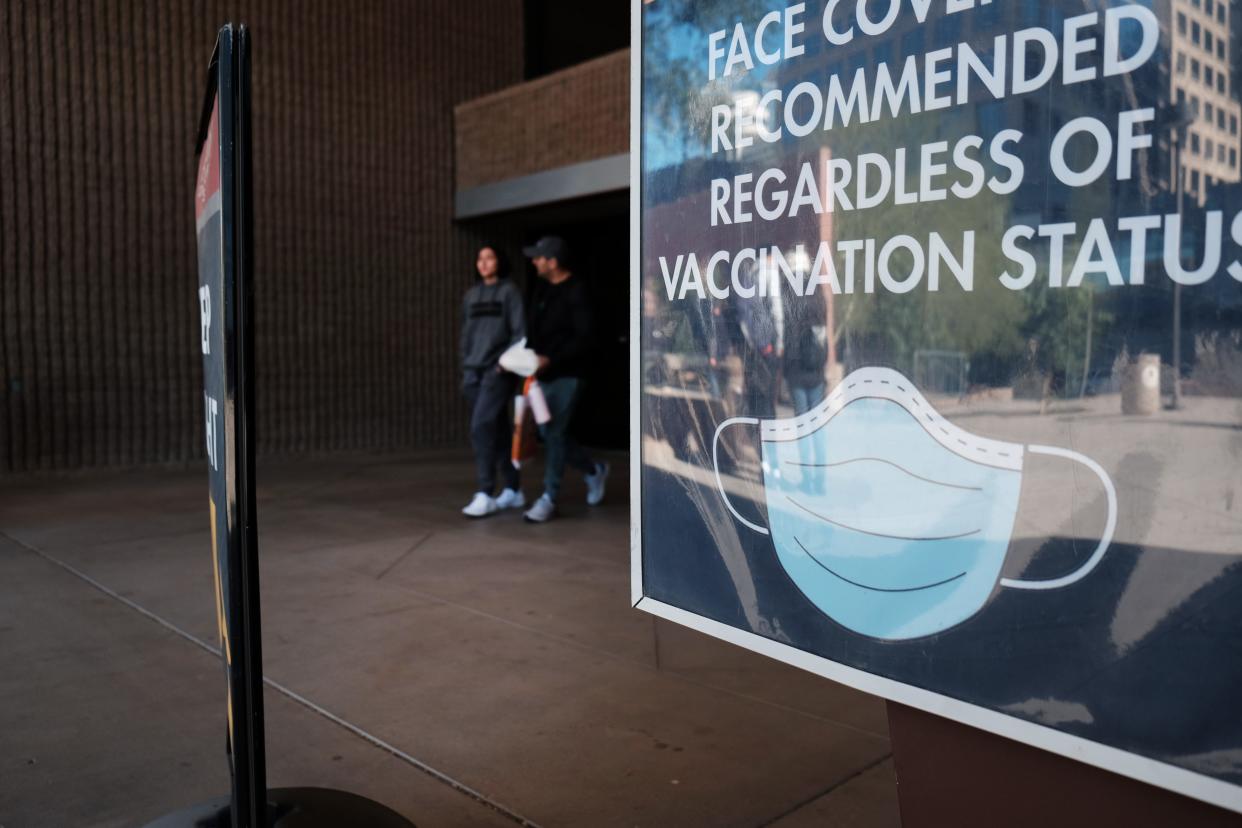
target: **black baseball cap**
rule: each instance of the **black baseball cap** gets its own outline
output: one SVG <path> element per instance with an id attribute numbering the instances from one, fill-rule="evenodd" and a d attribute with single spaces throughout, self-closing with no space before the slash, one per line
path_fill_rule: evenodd
<path id="1" fill-rule="evenodd" d="M 522 253 L 529 258 L 543 257 L 551 259 L 557 259 L 562 265 L 568 260 L 568 248 L 564 240 L 557 236 L 544 236 L 531 246 L 524 247 Z"/>

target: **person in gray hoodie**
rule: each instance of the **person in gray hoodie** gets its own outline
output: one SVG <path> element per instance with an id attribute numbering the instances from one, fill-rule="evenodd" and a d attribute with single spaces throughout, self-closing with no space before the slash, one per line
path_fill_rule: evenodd
<path id="1" fill-rule="evenodd" d="M 471 501 L 462 511 L 468 517 L 484 517 L 503 509 L 524 507 L 525 501 L 519 486 L 519 473 L 510 460 L 510 441 L 513 427 L 508 407 L 515 391 L 515 376 L 503 370 L 497 361 L 506 349 L 525 335 L 525 320 L 521 293 L 509 278 L 508 267 L 500 247 L 486 244 L 478 251 L 475 266 L 481 280 L 468 290 L 462 303 L 463 321 L 460 344 L 463 370 L 462 389 L 471 410 L 470 435 L 476 463 L 477 490 Z M 505 485 L 499 496 L 494 496 L 498 466 Z"/>

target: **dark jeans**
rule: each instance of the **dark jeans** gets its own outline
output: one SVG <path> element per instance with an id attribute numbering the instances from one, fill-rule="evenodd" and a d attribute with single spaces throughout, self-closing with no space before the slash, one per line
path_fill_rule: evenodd
<path id="1" fill-rule="evenodd" d="M 514 375 L 489 368 L 485 369 L 468 369 L 464 371 L 462 389 L 471 409 L 470 436 L 475 456 L 478 491 L 491 495 L 495 493 L 495 470 L 500 467 L 506 488 L 519 489 L 519 471 L 512 465 L 510 453 L 513 426 L 509 405 L 515 391 Z"/>
<path id="2" fill-rule="evenodd" d="M 799 441 L 799 459 L 802 465 L 800 469 L 801 480 L 800 485 L 801 489 L 809 493 L 821 493 L 824 487 L 826 455 L 824 446 L 821 442 L 814 439 Z M 810 386 L 800 386 L 793 383 L 788 383 L 795 416 L 803 414 L 824 400 L 827 388 L 826 382 Z"/>
<path id="3" fill-rule="evenodd" d="M 558 496 L 565 465 L 569 464 L 587 474 L 595 474 L 596 466 L 585 450 L 568 434 L 568 428 L 576 404 L 579 382 L 576 377 L 564 377 L 547 382 L 540 382 L 551 416 L 551 421 L 539 427 L 546 446 L 545 475 L 544 482 L 545 493 L 555 502 Z"/>
<path id="4" fill-rule="evenodd" d="M 822 402 L 825 396 L 826 388 L 826 383 L 822 382 L 809 386 L 800 386 L 788 381 L 795 416 L 802 414 Z"/>

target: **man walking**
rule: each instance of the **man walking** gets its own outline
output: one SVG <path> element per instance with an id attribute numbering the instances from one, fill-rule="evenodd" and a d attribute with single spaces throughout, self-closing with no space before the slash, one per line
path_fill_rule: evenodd
<path id="1" fill-rule="evenodd" d="M 548 235 L 522 252 L 531 259 L 541 282 L 536 292 L 527 330 L 528 346 L 537 353 L 539 366 L 537 377 L 551 413 L 551 420 L 540 428 L 546 447 L 544 493 L 523 516 L 529 522 L 543 523 L 555 516 L 557 499 L 566 463 L 586 474 L 588 504 L 595 505 L 603 500 L 609 464 L 596 464 L 567 432 L 576 403 L 581 379 L 587 369 L 592 323 L 589 303 L 584 286 L 569 269 L 569 255 L 564 240 Z"/>

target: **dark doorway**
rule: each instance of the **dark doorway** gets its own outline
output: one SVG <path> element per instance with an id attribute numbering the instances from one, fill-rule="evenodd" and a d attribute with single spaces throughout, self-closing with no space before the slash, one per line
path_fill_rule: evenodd
<path id="1" fill-rule="evenodd" d="M 524 8 L 525 38 L 525 78 L 532 79 L 628 47 L 630 39 L 630 5 L 620 0 L 585 2 L 581 0 L 526 0 Z"/>
<path id="2" fill-rule="evenodd" d="M 523 244 L 530 244 L 543 235 L 558 235 L 565 239 L 571 252 L 573 277 L 585 280 L 590 294 L 596 335 L 594 346 L 594 368 L 584 382 L 572 429 L 576 437 L 585 445 L 599 448 L 622 449 L 628 445 L 629 269 L 628 193 L 622 192 L 527 210 L 512 215 Z M 528 262 L 525 267 L 528 303 L 538 280 Z"/>
<path id="3" fill-rule="evenodd" d="M 628 190 L 489 216 L 467 223 L 481 241 L 485 239 L 503 244 L 512 259 L 515 278 L 520 282 L 528 309 L 538 280 L 532 265 L 519 254 L 523 246 L 532 244 L 542 235 L 558 235 L 565 240 L 573 257 L 571 272 L 586 283 L 591 298 L 595 332 L 593 368 L 584 381 L 571 432 L 586 446 L 605 449 L 623 449 L 628 446 L 629 430 L 628 370 L 629 362 L 629 209 Z"/>
<path id="4" fill-rule="evenodd" d="M 595 329 L 595 369 L 585 379 L 572 430 L 583 445 L 620 450 L 628 445 L 629 413 L 628 390 L 629 340 L 629 253 L 628 194 L 623 193 L 530 212 L 524 243 L 531 243 L 541 235 L 556 234 L 565 239 L 571 252 L 574 277 L 585 279 L 592 300 Z M 528 283 L 532 288 L 537 278 L 528 264 Z"/>

